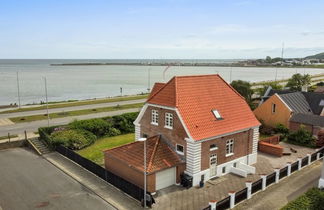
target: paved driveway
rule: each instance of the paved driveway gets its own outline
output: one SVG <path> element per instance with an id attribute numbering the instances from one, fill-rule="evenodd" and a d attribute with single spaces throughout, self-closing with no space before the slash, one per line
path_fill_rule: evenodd
<path id="1" fill-rule="evenodd" d="M 90 210 L 96 209 L 101 210 L 114 209 L 111 205 L 106 202 L 73 179 L 58 169 L 46 160 L 27 149 L 23 148 L 16 148 L 0 151 L 0 209 L 9 210 L 49 209 Z"/>

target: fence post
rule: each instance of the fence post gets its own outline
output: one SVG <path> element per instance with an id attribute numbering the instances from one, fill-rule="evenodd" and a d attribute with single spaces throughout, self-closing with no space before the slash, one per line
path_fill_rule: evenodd
<path id="1" fill-rule="evenodd" d="M 27 133 L 25 129 L 24 133 L 25 135 L 25 139 L 27 142 Z"/>
<path id="2" fill-rule="evenodd" d="M 10 133 L 8 133 L 8 138 L 9 140 L 8 141 L 10 142 Z"/>
<path id="3" fill-rule="evenodd" d="M 247 193 L 247 199 L 250 199 L 252 194 L 252 181 L 246 181 Z"/>
<path id="4" fill-rule="evenodd" d="M 259 175 L 261 176 L 262 182 L 262 190 L 263 192 L 266 188 L 266 179 L 267 175 L 263 174 Z"/>
<path id="5" fill-rule="evenodd" d="M 317 155 L 317 160 L 321 159 L 320 158 L 320 152 L 318 152 Z"/>
<path id="6" fill-rule="evenodd" d="M 288 162 L 287 165 L 287 176 L 290 176 L 291 174 L 291 162 Z"/>
<path id="7" fill-rule="evenodd" d="M 275 183 L 279 183 L 279 181 L 280 169 L 279 168 L 275 168 L 275 174 L 276 172 L 275 177 Z"/>
<path id="8" fill-rule="evenodd" d="M 234 208 L 235 204 L 235 191 L 231 191 L 227 194 L 230 196 L 230 209 Z"/>
<path id="9" fill-rule="evenodd" d="M 311 154 L 307 154 L 308 160 L 308 165 L 312 164 L 311 163 Z"/>
<path id="10" fill-rule="evenodd" d="M 297 160 L 298 162 L 298 170 L 301 170 L 302 162 L 302 158 L 300 157 L 299 156 Z"/>
<path id="11" fill-rule="evenodd" d="M 217 202 L 216 200 L 212 200 L 209 202 L 209 206 L 212 207 L 209 209 L 213 210 L 216 210 Z"/>

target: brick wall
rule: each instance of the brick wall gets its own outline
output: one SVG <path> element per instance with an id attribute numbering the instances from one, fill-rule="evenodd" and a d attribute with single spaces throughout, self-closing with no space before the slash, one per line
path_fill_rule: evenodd
<path id="1" fill-rule="evenodd" d="M 217 165 L 219 165 L 227 162 L 247 155 L 251 153 L 252 153 L 253 135 L 253 131 L 251 128 L 250 130 L 235 134 L 224 137 L 218 138 L 214 140 L 206 141 L 202 143 L 201 160 L 201 170 L 205 170 L 209 168 L 210 166 L 210 155 L 213 154 L 217 154 Z M 234 154 L 231 156 L 226 157 L 226 141 L 230 139 L 234 139 Z M 212 144 L 216 144 L 218 148 L 217 150 L 211 151 L 210 150 L 210 145 Z"/>
<path id="2" fill-rule="evenodd" d="M 280 136 L 270 136 L 272 137 L 265 138 L 259 141 L 265 142 L 271 144 L 275 144 L 273 145 L 279 144 L 280 140 Z"/>
<path id="3" fill-rule="evenodd" d="M 156 135 L 161 134 L 169 140 L 173 145 L 175 147 L 176 144 L 180 144 L 185 147 L 184 148 L 184 152 L 186 155 L 186 143 L 184 139 L 188 136 L 187 135 L 176 112 L 171 110 L 149 106 L 148 106 L 142 118 L 139 123 L 140 123 L 141 127 L 141 135 L 145 134 L 149 136 L 148 137 Z M 165 128 L 164 129 L 165 123 L 165 114 L 166 112 L 174 114 L 173 115 L 173 129 Z M 151 122 L 151 115 L 152 109 L 157 110 L 159 114 L 159 116 L 158 125 L 152 125 Z"/>
<path id="4" fill-rule="evenodd" d="M 271 144 L 263 141 L 259 141 L 258 148 L 259 151 L 269 154 L 274 155 L 280 157 L 283 155 L 283 147 L 279 146 L 281 145 Z"/>
<path id="5" fill-rule="evenodd" d="M 144 187 L 144 174 L 141 172 L 135 169 L 130 167 L 123 162 L 109 156 L 110 155 L 105 154 L 105 168 L 113 173 L 138 186 L 142 188 Z M 155 184 L 156 186 L 155 179 L 155 174 L 150 174 L 148 175 L 147 176 L 147 191 L 151 192 L 155 192 Z"/>
<path id="6" fill-rule="evenodd" d="M 302 124 L 297 122 L 290 122 L 289 125 L 289 129 L 293 131 L 295 131 L 299 130 L 302 125 L 303 125 L 305 129 L 312 133 L 313 135 L 317 136 L 319 131 L 322 129 L 322 128 L 318 126 L 314 126 L 306 124 Z"/>

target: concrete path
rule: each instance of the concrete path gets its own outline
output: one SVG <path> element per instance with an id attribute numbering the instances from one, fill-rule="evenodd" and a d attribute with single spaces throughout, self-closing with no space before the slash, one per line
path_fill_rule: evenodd
<path id="1" fill-rule="evenodd" d="M 11 125 L 15 124 L 10 120 L 6 118 L 0 118 L 0 126 Z"/>
<path id="2" fill-rule="evenodd" d="M 51 153 L 42 156 L 45 158 L 58 168 L 76 180 L 80 183 L 85 186 L 112 205 L 118 209 L 130 209 L 134 210 L 138 209 L 142 209 L 139 202 L 132 198 L 127 195 L 113 186 L 104 181 L 100 178 L 73 162 L 56 152 Z"/>
<path id="3" fill-rule="evenodd" d="M 53 113 L 66 112 L 80 110 L 90 109 L 94 109 L 106 107 L 113 107 L 119 105 L 124 105 L 140 103 L 143 103 L 147 100 L 145 99 L 139 99 L 137 100 L 132 100 L 115 102 L 103 103 L 98 104 L 94 104 L 78 106 L 74 106 L 61 108 L 57 108 L 49 109 L 49 113 Z M 2 114 L 0 112 L 0 127 L 1 125 L 1 119 L 5 118 L 9 118 L 27 116 L 38 115 L 47 113 L 46 109 L 42 109 L 44 110 L 27 111 L 21 112 L 8 113 Z"/>
<path id="4" fill-rule="evenodd" d="M 140 108 L 134 108 L 130 109 L 125 109 L 116 111 L 106 112 L 102 112 L 93 114 L 76 116 L 60 118 L 55 118 L 50 120 L 50 126 L 67 124 L 71 122 L 76 119 L 79 120 L 97 118 L 118 115 L 125 113 L 132 112 L 136 112 L 140 110 Z M 41 121 L 37 121 L 22 123 L 18 123 L 13 125 L 1 126 L 0 129 L 0 136 L 4 136 L 9 134 L 7 133 L 14 134 L 19 134 L 24 133 L 25 129 L 28 132 L 33 132 L 37 131 L 38 128 L 41 127 L 47 126 L 47 120 L 39 120 Z"/>
<path id="5" fill-rule="evenodd" d="M 256 194 L 249 200 L 242 203 L 238 205 L 235 209 L 242 210 L 246 209 L 253 210 L 275 209 L 279 209 L 286 205 L 290 201 L 295 199 L 304 193 L 309 189 L 317 186 L 321 171 L 323 161 L 316 161 L 316 162 L 291 175 L 283 180 L 278 184 L 274 184 L 269 187 L 264 191 Z"/>

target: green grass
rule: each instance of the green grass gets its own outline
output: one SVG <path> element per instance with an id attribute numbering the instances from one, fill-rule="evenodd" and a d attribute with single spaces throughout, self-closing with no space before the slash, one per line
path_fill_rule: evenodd
<path id="1" fill-rule="evenodd" d="M 106 99 L 90 100 L 83 101 L 71 102 L 56 104 L 49 104 L 49 109 L 58 108 L 70 107 L 77 106 L 87 105 L 94 104 L 106 103 L 113 102 L 125 101 L 132 100 L 143 99 L 147 98 L 148 95 L 135 95 L 137 96 L 132 96 L 118 97 Z M 24 108 L 18 109 L 5 111 L 1 112 L 0 113 L 10 113 L 26 111 L 42 110 L 46 109 L 46 105 L 41 105 L 43 106 Z M 54 102 L 49 102 L 52 103 L 56 103 Z"/>
<path id="2" fill-rule="evenodd" d="M 119 136 L 109 137 L 99 139 L 93 144 L 88 147 L 81 150 L 77 151 L 77 153 L 86 158 L 98 164 L 103 166 L 104 165 L 104 161 L 103 150 L 109 149 L 112 148 L 129 143 L 134 141 L 135 137 L 135 136 L 134 132 L 130 134 L 120 135 Z"/>
<path id="3" fill-rule="evenodd" d="M 143 106 L 143 103 L 138 103 L 136 104 L 131 104 L 118 106 L 110 107 L 106 107 L 94 109 L 89 109 L 81 110 L 66 112 L 55 113 L 49 114 L 49 115 L 51 119 L 56 118 L 60 118 L 74 116 L 84 115 L 97 113 L 104 112 L 115 111 L 119 110 L 135 108 L 139 108 Z M 47 119 L 47 115 L 45 114 L 43 115 L 36 115 L 19 117 L 9 118 L 12 122 L 17 123 L 29 122 L 34 121 L 41 120 L 45 120 Z"/>
<path id="4" fill-rule="evenodd" d="M 0 136 L 0 140 L 7 139 L 8 139 L 8 136 Z M 18 135 L 10 135 L 10 138 L 14 138 L 18 137 Z"/>
<path id="5" fill-rule="evenodd" d="M 324 75 L 324 74 L 318 74 L 316 75 L 311 75 L 311 82 L 314 82 L 323 81 L 323 79 L 316 79 L 314 78 L 323 77 Z M 260 81 L 262 82 L 256 82 L 250 84 L 253 86 L 265 85 L 269 84 L 269 81 Z M 275 81 L 275 82 L 280 83 L 284 82 L 288 82 L 289 79 L 283 79 L 279 80 Z M 272 82 L 274 82 L 273 80 Z"/>

